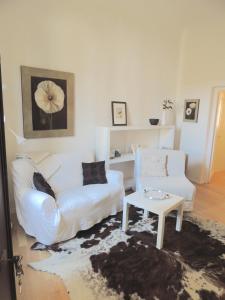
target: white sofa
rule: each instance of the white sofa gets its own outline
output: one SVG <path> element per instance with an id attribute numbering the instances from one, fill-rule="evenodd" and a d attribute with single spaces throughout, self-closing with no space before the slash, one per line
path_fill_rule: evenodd
<path id="1" fill-rule="evenodd" d="M 186 178 L 185 173 L 185 169 L 186 155 L 182 151 L 172 150 L 162 150 L 143 148 L 145 149 L 138 149 L 136 153 L 135 162 L 135 180 L 136 190 L 142 190 L 147 187 L 149 187 L 178 195 L 184 197 L 184 210 L 189 211 L 193 210 L 193 204 L 195 196 L 196 190 L 195 186 Z M 146 161 L 152 156 L 157 155 L 167 156 L 167 170 L 168 176 L 160 177 L 148 176 L 150 177 L 141 177 L 142 169 L 147 165 Z"/>
<path id="2" fill-rule="evenodd" d="M 122 209 L 122 200 L 124 196 L 123 177 L 122 173 L 117 171 L 107 171 L 106 173 L 108 184 L 97 184 L 82 186 L 83 179 L 81 161 L 87 162 L 94 161 L 90 154 L 83 157 L 77 157 L 76 154 L 55 154 L 45 158 L 45 173 L 48 165 L 48 159 L 51 158 L 50 168 L 52 168 L 52 159 L 56 161 L 59 165 L 59 170 L 54 170 L 54 174 L 48 174 L 48 181 L 56 195 L 56 200 L 47 194 L 36 190 L 33 186 L 33 174 L 36 170 L 37 165 L 30 159 L 24 158 L 15 160 L 12 167 L 14 187 L 14 192 L 17 216 L 20 224 L 28 235 L 35 237 L 41 243 L 48 245 L 69 239 L 75 236 L 78 231 L 88 229 L 109 215 L 115 214 Z"/>

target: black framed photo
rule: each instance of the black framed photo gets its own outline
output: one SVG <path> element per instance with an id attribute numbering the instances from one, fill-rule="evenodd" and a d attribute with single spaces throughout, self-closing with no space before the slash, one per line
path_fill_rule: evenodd
<path id="1" fill-rule="evenodd" d="M 198 120 L 198 115 L 200 99 L 186 99 L 184 103 L 184 115 L 183 120 L 186 122 L 197 122 Z"/>
<path id="2" fill-rule="evenodd" d="M 127 103 L 125 102 L 116 101 L 112 101 L 111 103 L 112 111 L 112 122 L 113 126 L 126 126 L 127 124 Z"/>
<path id="3" fill-rule="evenodd" d="M 51 137 L 70 136 L 74 135 L 74 74 L 65 72 L 21 66 L 22 93 L 23 107 L 23 116 L 24 138 L 38 138 Z"/>

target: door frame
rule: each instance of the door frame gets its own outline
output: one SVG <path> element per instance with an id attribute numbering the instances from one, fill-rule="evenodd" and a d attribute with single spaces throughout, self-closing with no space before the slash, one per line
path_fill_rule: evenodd
<path id="1" fill-rule="evenodd" d="M 5 223 L 6 228 L 7 244 L 7 257 L 5 258 L 8 262 L 9 272 L 10 276 L 11 296 L 13 300 L 16 299 L 15 275 L 14 272 L 13 251 L 12 240 L 11 229 L 10 210 L 9 203 L 8 182 L 8 178 L 6 153 L 5 136 L 4 116 L 3 101 L 3 97 L 2 90 L 0 87 L 0 143 L 0 158 L 2 163 L 2 167 L 0 171 L 2 172 L 3 190 L 3 202 L 5 218 L 6 224 Z M 0 61 L 0 83 L 2 83 L 1 68 L 1 58 Z"/>
<path id="2" fill-rule="evenodd" d="M 211 173 L 213 164 L 213 160 L 215 147 L 216 129 L 216 125 L 218 113 L 219 103 L 219 97 L 218 97 L 220 92 L 225 91 L 225 85 L 221 85 L 223 86 L 218 86 L 213 88 L 212 93 L 210 109 L 209 123 L 208 134 L 208 141 L 206 151 L 206 165 L 207 167 L 206 174 L 204 182 L 209 183 L 211 179 L 212 174 Z"/>

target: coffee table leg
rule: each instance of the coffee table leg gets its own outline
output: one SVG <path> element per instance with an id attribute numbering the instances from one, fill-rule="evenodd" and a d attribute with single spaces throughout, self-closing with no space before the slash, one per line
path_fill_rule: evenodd
<path id="1" fill-rule="evenodd" d="M 128 227 L 128 222 L 129 208 L 129 204 L 125 202 L 124 201 L 123 208 L 123 214 L 122 225 L 122 229 L 123 231 L 127 231 Z"/>
<path id="2" fill-rule="evenodd" d="M 176 227 L 176 231 L 181 231 L 182 226 L 183 214 L 183 204 L 181 204 L 178 209 L 177 212 Z"/>
<path id="3" fill-rule="evenodd" d="M 148 210 L 144 210 L 144 214 L 143 215 L 144 219 L 148 218 L 149 214 Z"/>
<path id="4" fill-rule="evenodd" d="M 164 214 L 160 214 L 159 216 L 158 223 L 157 241 L 156 246 L 159 249 L 161 249 L 163 246 L 164 230 L 165 224 L 165 216 Z"/>

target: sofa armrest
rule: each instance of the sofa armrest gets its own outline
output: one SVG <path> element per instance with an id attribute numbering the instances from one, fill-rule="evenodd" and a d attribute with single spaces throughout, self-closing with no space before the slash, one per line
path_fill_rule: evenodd
<path id="1" fill-rule="evenodd" d="M 53 197 L 43 192 L 33 189 L 25 189 L 23 193 L 23 203 L 26 208 L 33 210 L 33 208 L 36 212 L 37 213 L 39 212 L 43 214 L 48 214 L 52 209 L 56 209 L 57 207 L 55 200 Z"/>
<path id="2" fill-rule="evenodd" d="M 59 230 L 60 230 L 62 221 L 61 216 L 56 203 L 55 199 L 51 196 L 45 193 L 32 189 L 26 189 L 23 194 L 22 203 L 19 204 L 22 205 L 23 219 L 26 220 L 26 224 L 24 224 L 27 232 L 31 232 L 36 238 L 40 242 L 47 245 L 57 242 L 55 239 Z"/>
<path id="3" fill-rule="evenodd" d="M 118 185 L 122 186 L 124 185 L 123 182 L 123 173 L 119 171 L 111 170 L 107 170 L 106 173 L 106 175 L 108 183 L 120 184 Z"/>

